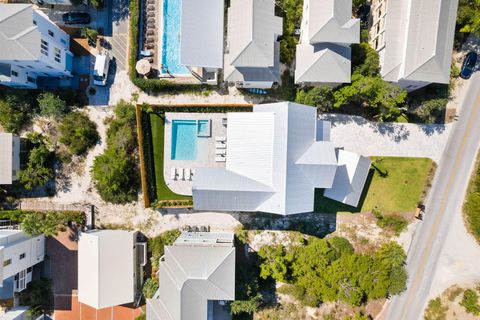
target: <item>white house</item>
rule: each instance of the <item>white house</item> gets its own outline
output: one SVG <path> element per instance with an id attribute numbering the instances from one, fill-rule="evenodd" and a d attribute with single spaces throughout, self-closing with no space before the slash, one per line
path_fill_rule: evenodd
<path id="1" fill-rule="evenodd" d="M 181 14 L 180 59 L 180 64 L 188 67 L 192 74 L 204 83 L 217 84 L 218 80 L 218 72 L 223 66 L 224 28 L 224 0 L 182 0 Z"/>
<path id="2" fill-rule="evenodd" d="M 239 88 L 259 88 L 268 89 L 280 82 L 280 45 L 278 39 L 282 34 L 282 18 L 275 16 L 275 2 L 272 0 L 231 0 L 228 12 L 227 40 L 224 61 L 224 80 L 235 85 Z"/>
<path id="3" fill-rule="evenodd" d="M 371 30 L 371 45 L 379 52 L 382 77 L 387 81 L 394 82 L 408 91 L 413 91 L 431 83 L 448 83 L 449 79 L 458 4 L 458 0 L 406 0 L 402 1 L 384 0 L 373 1 L 372 9 L 373 24 Z"/>
<path id="4" fill-rule="evenodd" d="M 96 309 L 100 309 L 134 302 L 140 291 L 143 281 L 143 268 L 146 258 L 146 244 L 137 242 L 137 232 L 118 230 L 94 230 L 81 233 L 78 248 L 78 301 Z"/>
<path id="5" fill-rule="evenodd" d="M 18 175 L 20 168 L 20 138 L 16 136 L 11 133 L 0 133 L 0 185 L 12 184 L 12 182 L 18 179 Z"/>
<path id="6" fill-rule="evenodd" d="M 347 157 L 344 150 L 335 150 L 333 142 L 329 141 L 329 122 L 318 121 L 316 108 L 289 102 L 255 105 L 252 112 L 227 113 L 226 168 L 196 168 L 192 189 L 194 208 L 201 210 L 244 211 L 260 211 L 285 215 L 313 211 L 315 188 L 336 190 L 325 195 L 333 199 L 357 207 L 369 170 L 370 160 L 361 156 Z M 343 165 L 348 167 L 349 175 L 344 174 Z"/>
<path id="7" fill-rule="evenodd" d="M 35 237 L 31 237 L 27 235 L 22 231 L 18 230 L 5 230 L 0 230 L 0 262 L 0 278 L 1 282 L 0 291 L 0 299 L 8 299 L 13 297 L 14 292 L 18 292 L 24 290 L 28 283 L 32 281 L 32 267 L 44 260 L 45 250 L 45 239 L 43 235 Z"/>
<path id="8" fill-rule="evenodd" d="M 70 77 L 73 66 L 73 54 L 69 51 L 70 41 L 69 36 L 49 19 L 42 11 L 34 10 L 30 4 L 0 4 L 0 41 L 2 50 L 0 50 L 0 84 L 18 88 L 37 88 L 37 80 L 41 77 Z"/>
<path id="9" fill-rule="evenodd" d="M 301 34 L 299 43 L 296 48 L 295 83 L 308 85 L 325 84 L 335 85 L 341 83 L 349 83 L 351 80 L 351 50 L 350 45 L 353 43 L 359 43 L 360 31 L 360 23 L 359 19 L 351 19 L 352 4 L 352 0 L 305 0 L 303 6 L 303 13 L 301 27 Z"/>
<path id="10" fill-rule="evenodd" d="M 225 306 L 225 300 L 235 300 L 235 250 L 232 233 L 184 232 L 171 246 L 165 246 L 165 253 L 160 262 L 159 283 L 159 289 L 154 298 L 147 300 L 147 320 L 206 320 L 229 319 L 230 315 Z"/>

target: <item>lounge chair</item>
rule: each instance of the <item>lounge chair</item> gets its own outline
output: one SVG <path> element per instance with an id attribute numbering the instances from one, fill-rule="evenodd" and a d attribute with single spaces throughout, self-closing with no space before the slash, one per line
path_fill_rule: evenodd
<path id="1" fill-rule="evenodd" d="M 171 180 L 176 180 L 177 173 L 176 172 L 176 168 L 171 168 Z"/>
<path id="2" fill-rule="evenodd" d="M 226 144 L 221 142 L 216 142 L 215 146 L 217 150 L 218 149 L 226 149 Z"/>
<path id="3" fill-rule="evenodd" d="M 191 170 L 188 168 L 187 168 L 183 171 L 185 171 L 185 179 L 186 181 L 190 181 L 191 179 Z"/>
<path id="4" fill-rule="evenodd" d="M 222 155 L 218 155 L 215 157 L 215 161 L 218 162 L 226 162 L 226 157 L 220 156 Z"/>
<path id="5" fill-rule="evenodd" d="M 182 168 L 177 169 L 179 170 L 179 180 L 184 180 L 184 169 Z"/>
<path id="6" fill-rule="evenodd" d="M 224 142 L 226 141 L 226 137 L 222 136 L 217 136 L 215 139 L 216 142 Z"/>
<path id="7" fill-rule="evenodd" d="M 216 155 L 225 155 L 226 153 L 226 149 L 216 149 L 215 151 Z"/>
<path id="8" fill-rule="evenodd" d="M 195 169 L 193 167 L 191 170 L 191 174 L 193 177 L 195 173 Z"/>

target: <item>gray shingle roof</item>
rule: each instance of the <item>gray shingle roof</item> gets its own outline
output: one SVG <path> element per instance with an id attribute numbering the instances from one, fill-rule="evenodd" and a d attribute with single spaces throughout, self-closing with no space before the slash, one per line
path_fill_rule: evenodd
<path id="1" fill-rule="evenodd" d="M 295 83 L 351 83 L 351 48 L 345 46 L 328 43 L 324 43 L 312 45 L 307 43 L 297 44 L 296 54 Z"/>
<path id="2" fill-rule="evenodd" d="M 32 12 L 32 5 L 28 4 L 0 4 L 0 43 L 2 43 L 2 48 L 8 48 L 8 50 L 0 50 L 0 60 L 36 60 L 40 55 L 40 41 L 41 35 L 37 28 L 33 23 Z"/>

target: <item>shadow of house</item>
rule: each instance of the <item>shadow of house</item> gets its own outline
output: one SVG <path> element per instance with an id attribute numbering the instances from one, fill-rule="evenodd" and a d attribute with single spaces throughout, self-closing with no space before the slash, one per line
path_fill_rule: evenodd
<path id="1" fill-rule="evenodd" d="M 53 291 L 55 299 L 55 310 L 72 310 L 71 299 L 72 292 L 78 290 L 78 245 L 76 241 L 76 230 L 69 229 L 66 231 L 61 233 L 55 237 L 50 237 L 46 239 L 46 254 L 50 257 L 49 261 L 50 267 L 50 276 L 53 281 Z"/>

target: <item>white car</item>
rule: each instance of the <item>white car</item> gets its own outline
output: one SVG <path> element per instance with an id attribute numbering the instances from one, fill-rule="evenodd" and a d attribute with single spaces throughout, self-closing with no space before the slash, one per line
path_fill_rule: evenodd
<path id="1" fill-rule="evenodd" d="M 108 74 L 110 61 L 111 59 L 107 52 L 104 54 L 100 54 L 96 56 L 96 58 L 93 73 L 93 84 L 97 86 L 105 86 L 107 83 Z"/>

